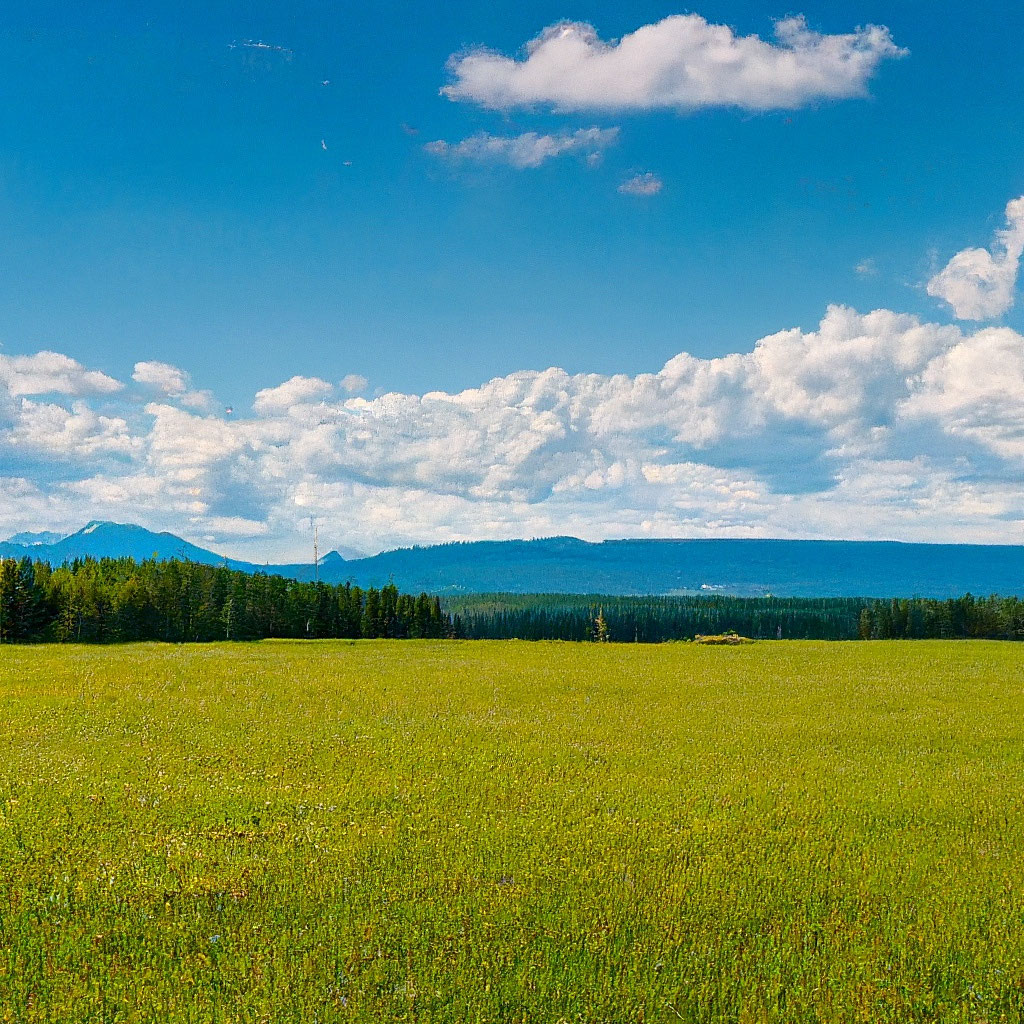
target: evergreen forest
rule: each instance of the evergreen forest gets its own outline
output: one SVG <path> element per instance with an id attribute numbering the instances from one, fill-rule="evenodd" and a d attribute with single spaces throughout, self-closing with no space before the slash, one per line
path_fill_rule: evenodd
<path id="1" fill-rule="evenodd" d="M 653 643 L 731 632 L 757 639 L 1024 639 L 1024 600 L 1016 597 L 976 597 L 969 594 L 954 599 L 802 598 L 707 596 L 621 596 L 538 594 L 463 595 L 445 598 L 401 593 L 395 583 L 363 589 L 350 583 L 299 582 L 285 577 L 179 560 L 81 559 L 56 567 L 29 558 L 0 560 L 0 642 L 117 642 L 151 640 L 177 642 L 279 638 L 451 638 L 634 642 Z"/>
<path id="2" fill-rule="evenodd" d="M 0 642 L 110 642 L 152 640 L 175 642 L 277 638 L 422 638 L 451 636 L 451 622 L 435 596 L 401 594 L 393 584 L 363 590 L 357 586 L 295 581 L 288 578 L 178 560 L 82 559 L 53 568 L 47 563 L 24 558 L 0 560 Z"/>
<path id="3" fill-rule="evenodd" d="M 495 594 L 460 597 L 445 601 L 457 634 L 468 638 L 589 640 L 601 637 L 613 642 L 661 642 L 732 631 L 756 639 L 821 639 L 828 640 L 957 638 L 1024 640 L 1024 601 L 1016 597 L 975 597 L 969 594 L 949 600 L 920 599 L 800 598 L 709 596 L 604 596 Z"/>

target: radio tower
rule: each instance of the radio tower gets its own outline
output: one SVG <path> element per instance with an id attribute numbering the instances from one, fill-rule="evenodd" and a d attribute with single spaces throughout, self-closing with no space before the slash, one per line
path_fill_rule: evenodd
<path id="1" fill-rule="evenodd" d="M 314 516 L 310 516 L 313 533 L 313 549 L 314 557 L 313 561 L 314 573 L 314 581 L 319 584 L 319 565 L 318 542 L 318 525 Z"/>

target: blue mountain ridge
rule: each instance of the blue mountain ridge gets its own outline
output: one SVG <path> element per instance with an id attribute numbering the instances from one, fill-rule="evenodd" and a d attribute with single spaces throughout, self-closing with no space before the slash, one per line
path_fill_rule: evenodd
<path id="1" fill-rule="evenodd" d="M 13 544 L 34 546 L 41 544 L 50 544 L 55 543 L 63 539 L 67 535 L 50 531 L 42 531 L 38 532 L 23 532 L 8 538 L 8 541 Z"/>
<path id="2" fill-rule="evenodd" d="M 489 593 L 670 594 L 893 597 L 921 596 L 943 598 L 967 593 L 1024 596 L 1024 545 L 925 544 L 868 541 L 743 539 L 626 539 L 592 543 L 568 536 L 530 540 L 480 541 L 398 549 L 348 561 L 335 551 L 320 558 L 319 576 L 324 582 L 380 586 L 392 581 L 403 591 L 445 594 Z M 93 521 L 75 533 L 51 543 L 0 543 L 0 557 L 28 557 L 55 565 L 82 557 L 175 558 L 310 581 L 314 575 L 313 564 L 258 564 L 227 558 L 168 533 L 155 533 L 137 525 Z"/>
<path id="3" fill-rule="evenodd" d="M 42 543 L 36 540 L 30 543 L 17 543 L 18 538 L 39 538 L 42 534 L 22 534 L 5 542 L 0 542 L 0 557 L 28 557 L 55 565 L 78 558 L 128 557 L 141 561 L 152 558 L 166 560 L 174 558 L 212 565 L 225 565 L 242 571 L 275 573 L 297 579 L 312 579 L 314 575 L 312 563 L 301 565 L 262 565 L 228 558 L 193 544 L 173 534 L 165 532 L 156 533 L 138 525 L 93 521 L 78 531 L 51 543 Z M 321 574 L 344 560 L 334 551 L 320 559 Z"/>

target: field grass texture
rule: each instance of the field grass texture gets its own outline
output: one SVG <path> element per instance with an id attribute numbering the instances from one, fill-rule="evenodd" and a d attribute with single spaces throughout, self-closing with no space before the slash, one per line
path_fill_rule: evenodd
<path id="1" fill-rule="evenodd" d="M 776 642 L 734 647 L 496 642 L 328 641 L 224 645 L 0 648 L 0 1022 L 324 1023 L 349 1021 L 524 1022 L 988 1022 L 1020 1020 L 1024 1011 L 1024 645 L 975 642 Z"/>

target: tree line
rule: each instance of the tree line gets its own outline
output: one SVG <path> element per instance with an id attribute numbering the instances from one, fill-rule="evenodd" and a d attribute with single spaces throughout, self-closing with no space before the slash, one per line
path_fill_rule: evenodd
<path id="1" fill-rule="evenodd" d="M 535 594 L 468 595 L 448 598 L 443 606 L 438 596 L 402 594 L 393 583 L 379 588 L 296 581 L 278 576 L 178 560 L 81 559 L 52 568 L 47 562 L 0 558 L 0 642 L 76 642 L 253 640 L 267 638 L 444 638 L 643 642 L 693 639 L 695 635 L 734 632 L 747 637 L 839 640 L 937 638 L 1024 639 L 1024 601 L 1016 597 L 961 597 L 948 600 L 699 596 L 631 597 Z"/>
<path id="2" fill-rule="evenodd" d="M 0 559 L 0 642 L 110 642 L 152 640 L 176 642 L 276 638 L 433 638 L 453 635 L 452 622 L 435 596 L 402 594 L 392 583 L 378 588 L 296 581 L 274 575 L 252 574 L 232 569 L 179 560 L 136 562 L 129 558 L 81 559 L 53 568 L 46 561 Z"/>
<path id="3" fill-rule="evenodd" d="M 921 599 L 800 598 L 707 596 L 625 597 L 582 595 L 493 594 L 453 598 L 445 602 L 458 635 L 474 638 L 556 639 L 574 641 L 605 639 L 615 642 L 657 642 L 692 639 L 699 634 L 718 634 L 732 631 L 751 638 L 824 639 L 828 640 L 945 638 L 1024 639 L 1024 601 L 1016 597 L 975 597 L 970 594 L 949 600 Z"/>

